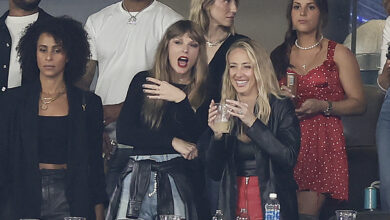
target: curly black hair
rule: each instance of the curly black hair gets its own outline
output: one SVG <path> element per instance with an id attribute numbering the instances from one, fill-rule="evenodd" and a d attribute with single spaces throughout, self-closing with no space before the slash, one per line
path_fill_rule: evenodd
<path id="1" fill-rule="evenodd" d="M 25 84 L 34 81 L 39 78 L 39 71 L 37 63 L 37 42 L 42 33 L 46 33 L 52 36 L 57 44 L 61 44 L 64 51 L 67 57 L 68 61 L 65 66 L 64 75 L 65 84 L 72 84 L 81 78 L 85 72 L 86 64 L 90 56 L 90 51 L 87 34 L 81 23 L 67 16 L 59 17 L 49 18 L 42 21 L 37 21 L 26 28 L 24 36 L 21 39 L 17 48 L 22 71 L 22 84 Z"/>

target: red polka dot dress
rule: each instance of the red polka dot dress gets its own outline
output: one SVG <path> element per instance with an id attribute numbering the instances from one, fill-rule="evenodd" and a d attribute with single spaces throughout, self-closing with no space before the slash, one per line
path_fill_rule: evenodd
<path id="1" fill-rule="evenodd" d="M 341 119 L 336 116 L 326 116 L 322 114 L 318 114 L 312 117 L 300 120 L 301 136 L 301 145 L 297 163 L 294 172 L 294 177 L 298 184 L 300 190 L 308 190 L 328 194 L 335 199 L 344 200 L 348 200 L 348 167 L 345 146 L 345 141 Z M 343 99 L 345 94 L 340 81 L 338 69 L 333 59 L 335 48 L 337 43 L 333 41 L 329 41 L 328 45 L 327 58 L 321 65 L 311 70 L 305 75 L 301 75 L 297 74 L 297 109 L 306 99 L 313 99 L 335 101 L 339 101 Z"/>

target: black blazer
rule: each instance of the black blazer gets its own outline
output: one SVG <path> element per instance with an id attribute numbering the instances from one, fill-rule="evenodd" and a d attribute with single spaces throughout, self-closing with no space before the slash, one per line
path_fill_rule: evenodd
<path id="1" fill-rule="evenodd" d="M 41 180 L 39 171 L 38 150 L 38 137 L 37 130 L 39 96 L 41 91 L 40 82 L 37 81 L 14 89 L 10 89 L 0 100 L 0 152 L 0 199 L 8 198 L 11 205 L 11 212 L 7 215 L 7 219 L 17 219 L 25 217 L 34 218 L 39 218 L 41 209 Z M 107 203 L 107 197 L 105 193 L 105 185 L 103 168 L 102 151 L 103 113 L 101 99 L 93 93 L 85 92 L 73 86 L 67 86 L 67 94 L 69 105 L 69 131 L 67 172 L 66 193 L 70 208 L 71 216 L 83 216 L 94 219 L 94 204 Z M 84 92 L 86 107 L 84 112 L 82 105 Z"/>
<path id="2" fill-rule="evenodd" d="M 298 188 L 293 176 L 293 170 L 298 156 L 300 144 L 300 131 L 299 122 L 295 114 L 295 109 L 290 99 L 278 99 L 273 96 L 270 96 L 271 113 L 268 125 L 263 124 L 258 118 L 254 123 L 245 133 L 251 140 L 255 147 L 256 173 L 259 179 L 260 191 L 260 196 L 262 203 L 263 214 L 265 213 L 264 208 L 265 203 L 269 200 L 269 193 L 276 192 L 281 206 L 281 219 L 298 220 L 296 192 Z M 219 198 L 219 209 L 221 209 L 226 219 L 236 219 L 235 213 L 237 202 L 237 179 L 234 153 L 237 146 L 237 140 L 236 136 L 230 135 L 225 135 L 219 141 L 210 136 L 209 146 L 206 152 L 206 171 L 209 176 L 215 180 L 221 180 L 221 184 Z"/>

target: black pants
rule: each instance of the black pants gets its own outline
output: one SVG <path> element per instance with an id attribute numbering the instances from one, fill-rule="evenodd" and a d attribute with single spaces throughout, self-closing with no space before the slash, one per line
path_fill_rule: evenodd
<path id="1" fill-rule="evenodd" d="M 42 190 L 41 218 L 41 220 L 62 220 L 66 217 L 70 217 L 69 206 L 66 196 L 65 191 L 66 170 L 46 170 L 41 170 Z"/>

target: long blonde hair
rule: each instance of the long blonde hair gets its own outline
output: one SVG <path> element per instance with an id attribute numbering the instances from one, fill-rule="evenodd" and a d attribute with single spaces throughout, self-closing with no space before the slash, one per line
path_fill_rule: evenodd
<path id="1" fill-rule="evenodd" d="M 247 54 L 253 66 L 253 70 L 256 83 L 258 96 L 256 100 L 255 108 L 254 112 L 256 117 L 261 120 L 264 124 L 268 124 L 269 119 L 271 112 L 271 107 L 269 101 L 269 95 L 271 94 L 278 98 L 281 98 L 280 95 L 281 94 L 279 85 L 274 72 L 273 66 L 269 57 L 267 53 L 264 48 L 259 45 L 253 40 L 244 38 L 236 41 L 229 49 L 226 55 L 226 64 L 225 71 L 223 77 L 223 82 L 221 94 L 221 100 L 232 99 L 237 100 L 238 96 L 236 91 L 233 86 L 230 78 L 229 69 L 229 62 L 228 57 L 232 51 L 238 48 L 242 49 L 247 52 Z M 230 128 L 234 128 L 232 127 L 238 122 L 232 122 Z"/>
<path id="2" fill-rule="evenodd" d="M 193 22 L 188 20 L 180 20 L 169 27 L 159 45 L 156 53 L 154 66 L 151 72 L 151 76 L 159 80 L 169 82 L 167 83 L 172 83 L 174 71 L 169 62 L 169 56 L 168 49 L 169 41 L 174 38 L 188 33 L 190 38 L 199 44 L 199 53 L 195 64 L 191 70 L 191 81 L 185 92 L 193 109 L 196 109 L 204 102 L 206 94 L 206 81 L 208 72 L 207 65 L 207 58 L 205 44 L 204 34 L 200 26 Z M 165 106 L 168 101 L 160 100 L 154 100 L 150 99 L 145 96 L 142 114 L 145 122 L 152 128 L 159 128 L 161 124 L 162 118 L 165 112 Z"/>
<path id="3" fill-rule="evenodd" d="M 207 34 L 209 28 L 210 20 L 209 16 L 210 12 L 209 13 L 209 8 L 213 3 L 214 5 L 215 0 L 191 0 L 191 5 L 189 19 L 194 22 L 200 25 L 203 31 Z M 229 32 L 234 35 L 235 33 L 235 29 L 233 24 L 228 31 Z M 238 4 L 239 0 L 233 0 L 236 1 L 237 6 Z"/>

